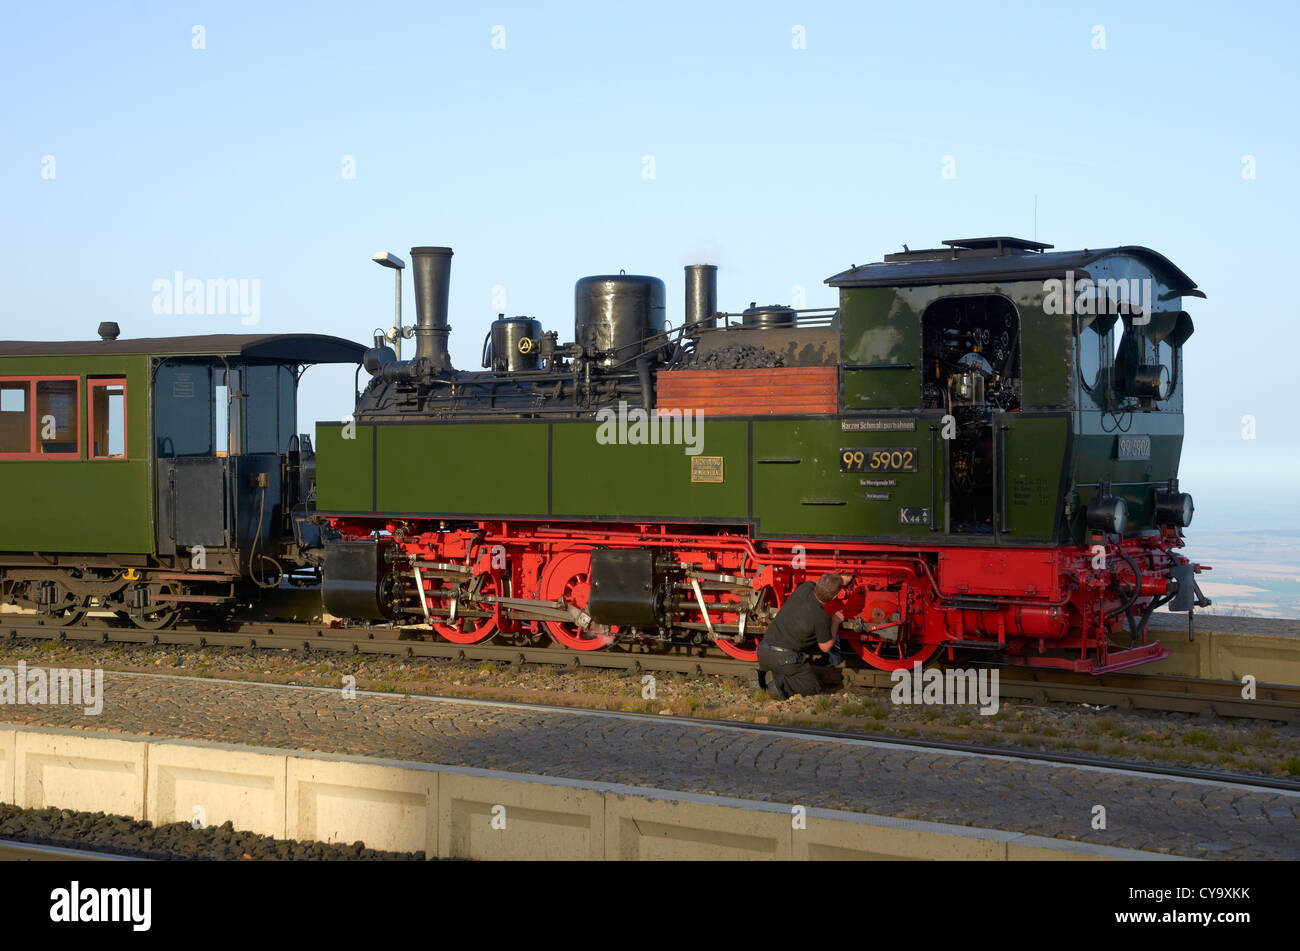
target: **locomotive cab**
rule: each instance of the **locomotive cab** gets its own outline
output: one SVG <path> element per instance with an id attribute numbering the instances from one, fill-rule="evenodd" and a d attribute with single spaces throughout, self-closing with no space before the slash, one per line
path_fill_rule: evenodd
<path id="1" fill-rule="evenodd" d="M 1012 237 L 945 241 L 946 247 L 885 255 L 884 260 L 835 275 L 827 282 L 840 289 L 844 328 L 844 411 L 865 416 L 908 414 L 927 421 L 932 438 L 935 511 L 928 513 L 930 530 L 948 536 L 991 536 L 996 544 L 1088 542 L 1094 533 L 1111 536 L 1185 527 L 1168 517 L 1192 506 L 1176 486 L 1182 435 L 1183 348 L 1193 331 L 1192 319 L 1181 307 L 1180 298 L 1205 296 L 1184 273 L 1158 253 L 1140 246 L 1053 253 L 1050 245 Z"/>

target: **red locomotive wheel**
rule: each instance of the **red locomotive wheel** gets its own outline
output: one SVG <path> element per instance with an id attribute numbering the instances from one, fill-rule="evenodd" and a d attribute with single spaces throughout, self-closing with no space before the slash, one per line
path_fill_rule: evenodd
<path id="1" fill-rule="evenodd" d="M 563 600 L 585 610 L 589 600 L 590 588 L 590 552 L 569 552 L 554 556 L 546 566 L 541 581 L 542 599 L 550 601 Z M 608 634 L 587 634 L 568 622 L 548 621 L 544 624 L 552 637 L 569 648 L 583 651 L 598 650 L 613 642 L 614 638 Z"/>
<path id="2" fill-rule="evenodd" d="M 938 651 L 940 644 L 899 644 L 877 638 L 872 639 L 871 635 L 853 636 L 849 642 L 859 656 L 872 667 L 886 671 L 909 669 L 916 663 L 924 664 Z"/>
<path id="3" fill-rule="evenodd" d="M 432 627 L 441 636 L 451 642 L 461 644 L 474 644 L 489 638 L 497 629 L 497 615 L 496 606 L 490 603 L 460 602 L 457 609 L 488 610 L 493 612 L 486 617 L 476 617 L 460 616 L 453 622 L 435 622 Z M 490 574 L 483 583 L 482 592 L 488 595 L 499 596 L 501 588 L 499 578 Z M 430 605 L 445 609 L 450 606 L 450 599 L 438 595 L 441 589 L 435 589 L 427 594 Z"/>
<path id="4" fill-rule="evenodd" d="M 899 641 L 890 641 L 873 634 L 859 634 L 841 631 L 841 642 L 852 647 L 861 659 L 874 668 L 887 671 L 911 668 L 914 663 L 925 663 L 938 651 L 939 644 L 917 644 L 909 642 L 905 628 Z M 875 600 L 866 604 L 861 615 L 862 619 L 872 625 L 880 624 L 897 617 L 898 606 L 892 602 L 884 600 Z"/>
<path id="5" fill-rule="evenodd" d="M 749 633 L 749 625 L 753 623 L 752 617 L 747 623 L 746 636 L 740 640 L 731 640 L 725 637 L 719 637 L 715 642 L 716 646 L 725 653 L 738 660 L 757 663 L 757 647 L 762 635 Z M 778 609 L 783 604 L 784 598 L 776 588 L 769 585 L 762 589 L 763 600 L 759 604 Z M 717 618 L 721 623 L 731 624 L 738 623 L 740 616 L 738 612 L 722 611 Z M 726 595 L 723 602 L 739 601 L 738 595 Z"/>

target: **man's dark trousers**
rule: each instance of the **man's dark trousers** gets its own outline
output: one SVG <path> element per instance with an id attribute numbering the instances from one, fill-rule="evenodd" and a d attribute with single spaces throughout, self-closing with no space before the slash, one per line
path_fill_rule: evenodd
<path id="1" fill-rule="evenodd" d="M 804 653 L 788 649 L 773 647 L 760 640 L 757 651 L 760 671 L 770 671 L 768 693 L 776 699 L 786 699 L 795 694 L 811 696 L 822 692 L 822 683 Z"/>

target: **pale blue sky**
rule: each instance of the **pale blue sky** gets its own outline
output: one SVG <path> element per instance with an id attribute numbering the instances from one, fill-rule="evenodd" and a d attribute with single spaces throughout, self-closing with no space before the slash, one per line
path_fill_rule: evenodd
<path id="1" fill-rule="evenodd" d="M 4 4 L 0 31 L 0 337 L 87 338 L 101 319 L 118 320 L 127 336 L 244 331 L 237 316 L 154 315 L 152 282 L 173 276 L 260 279 L 261 331 L 333 333 L 361 340 L 391 321 L 391 276 L 367 260 L 376 250 L 452 245 L 452 357 L 459 367 L 476 368 L 483 334 L 498 310 L 532 315 L 570 337 L 574 280 L 621 268 L 666 279 L 672 318 L 681 307 L 681 265 L 702 257 L 717 261 L 723 307 L 789 300 L 800 284 L 810 306 L 835 304 L 825 277 L 899 247 L 986 234 L 1024 235 L 1037 237 L 1062 249 L 1143 243 L 1169 256 L 1210 295 L 1188 306 L 1198 328 L 1187 349 L 1188 437 L 1182 481 L 1198 500 L 1198 528 L 1299 527 L 1293 385 L 1300 342 L 1292 280 L 1300 165 L 1297 9 L 1288 3 L 856 4 L 359 4 L 137 3 Z M 348 411 L 349 375 L 317 369 L 306 376 L 301 425 Z M 1242 440 L 1242 416 L 1255 416 L 1257 439 Z M 955 158 L 956 179 L 940 177 L 944 155 Z M 1254 156 L 1256 178 L 1242 178 L 1243 157 Z M 504 27 L 505 49 L 492 48 L 495 26 Z M 1105 27 L 1105 49 L 1093 49 L 1096 26 Z M 795 27 L 803 27 L 807 48 L 794 49 Z"/>

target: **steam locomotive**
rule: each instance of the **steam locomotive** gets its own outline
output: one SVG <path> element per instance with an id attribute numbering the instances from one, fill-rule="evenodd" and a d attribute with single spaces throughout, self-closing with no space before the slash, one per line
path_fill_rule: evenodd
<path id="1" fill-rule="evenodd" d="M 1195 583 L 1199 567 L 1179 553 L 1194 505 L 1177 481 L 1184 392 L 1183 349 L 1194 328 L 1181 299 L 1204 296 L 1167 258 L 1141 246 L 1064 252 L 1017 238 L 984 238 L 902 253 L 831 276 L 840 305 L 824 311 L 753 305 L 739 314 L 718 311 L 715 267 L 688 266 L 684 316 L 669 329 L 661 280 L 625 274 L 585 277 L 576 284 L 573 342 L 531 318 L 500 316 L 486 335 L 481 371 L 454 370 L 447 354 L 450 248 L 414 248 L 416 356 L 404 361 L 381 335 L 372 348 L 321 335 L 216 335 L 126 340 L 107 322 L 94 342 L 0 341 L 0 597 L 66 625 L 105 609 L 146 630 L 169 626 L 183 611 L 231 612 L 291 583 L 322 585 L 324 607 L 336 617 L 459 642 L 550 639 L 577 651 L 632 644 L 648 650 L 711 645 L 746 660 L 793 586 L 831 570 L 855 576 L 841 636 L 866 663 L 887 670 L 971 650 L 1001 662 L 1102 673 L 1166 656 L 1145 628 L 1159 606 L 1186 612 L 1208 603 Z M 370 378 L 348 422 L 317 424 L 316 439 L 296 432 L 298 377 L 313 363 L 363 364 Z"/>
<path id="2" fill-rule="evenodd" d="M 750 661 L 764 630 L 796 585 L 830 570 L 854 576 L 841 640 L 869 665 L 886 671 L 970 650 L 1002 663 L 1102 673 L 1164 658 L 1169 652 L 1146 633 L 1154 609 L 1189 611 L 1208 604 L 1196 583 L 1197 566 L 1180 553 L 1194 504 L 1178 482 L 1184 399 L 1183 349 L 1194 329 L 1181 300 L 1204 296 L 1188 276 L 1158 252 L 1135 246 L 1060 252 L 1035 241 L 995 236 L 894 253 L 828 277 L 840 304 L 825 311 L 753 304 L 740 313 L 718 311 L 716 267 L 687 266 L 684 315 L 670 328 L 661 279 L 621 273 L 579 279 L 571 343 L 533 318 L 499 316 L 486 336 L 481 370 L 455 370 L 447 353 L 451 248 L 411 248 L 416 296 L 415 357 L 403 361 L 382 334 L 361 358 L 370 379 L 350 420 L 316 424 L 316 520 L 325 528 L 323 602 L 334 617 L 387 623 L 466 645 L 493 637 L 553 641 L 573 650 L 708 645 Z"/>

